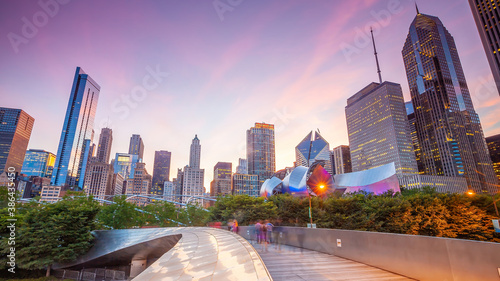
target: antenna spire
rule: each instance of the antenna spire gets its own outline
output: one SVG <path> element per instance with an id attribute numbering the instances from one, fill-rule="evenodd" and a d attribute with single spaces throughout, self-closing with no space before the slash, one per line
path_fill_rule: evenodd
<path id="1" fill-rule="evenodd" d="M 374 50 L 375 60 L 376 58 L 377 71 L 379 79 L 380 84 L 382 83 L 381 70 L 380 70 L 378 58 L 375 43 L 373 34 L 373 30 L 371 27 L 370 29 L 372 40 Z"/>
<path id="2" fill-rule="evenodd" d="M 417 3 L 415 0 L 415 6 L 417 14 L 418 16 L 420 14 Z"/>

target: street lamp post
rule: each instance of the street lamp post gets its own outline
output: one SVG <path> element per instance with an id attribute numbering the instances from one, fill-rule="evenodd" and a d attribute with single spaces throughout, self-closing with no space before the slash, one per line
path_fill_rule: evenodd
<path id="1" fill-rule="evenodd" d="M 309 202 L 309 211 L 310 225 L 312 229 L 313 227 L 312 210 L 311 196 L 310 192 L 308 192 Z M 325 188 L 325 185 L 321 184 L 317 186 L 322 190 Z"/>
<path id="2" fill-rule="evenodd" d="M 309 211 L 310 225 L 311 229 L 313 227 L 312 214 L 311 196 L 310 192 L 309 194 L 308 192 L 309 196 L 308 195 L 309 199 Z"/>
<path id="3" fill-rule="evenodd" d="M 495 200 L 495 199 L 492 195 L 493 199 L 493 205 L 494 205 L 497 217 L 500 217 L 498 208 L 496 202 L 500 201 L 500 199 Z"/>

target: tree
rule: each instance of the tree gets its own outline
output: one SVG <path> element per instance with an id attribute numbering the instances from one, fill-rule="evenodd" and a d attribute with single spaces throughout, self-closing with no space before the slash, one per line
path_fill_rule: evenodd
<path id="1" fill-rule="evenodd" d="M 210 208 L 211 215 L 209 220 L 218 221 L 225 223 L 232 219 L 236 219 L 240 225 L 246 225 L 257 220 L 266 219 L 272 219 L 276 218 L 278 212 L 277 208 L 272 202 L 268 201 L 267 202 L 261 197 L 254 197 L 247 195 L 226 195 L 226 196 L 218 198 L 214 206 Z"/>
<path id="2" fill-rule="evenodd" d="M 180 209 L 180 212 L 179 217 L 180 221 L 189 226 L 205 226 L 208 221 L 210 217 L 210 213 L 208 211 L 197 206 L 192 204 L 188 204 L 184 208 Z"/>
<path id="3" fill-rule="evenodd" d="M 164 201 L 156 201 L 152 203 L 147 205 L 142 208 L 146 213 L 147 223 L 151 225 L 156 225 L 162 227 L 166 227 L 179 226 L 179 221 L 180 223 L 179 216 L 181 210 L 172 203 Z"/>
<path id="4" fill-rule="evenodd" d="M 142 226 L 146 223 L 147 216 L 139 211 L 138 207 L 134 204 L 130 202 L 126 201 L 126 196 L 119 196 L 114 198 L 115 204 L 112 204 L 103 206 L 101 212 L 98 214 L 97 219 L 103 228 L 108 229 L 122 229 L 135 227 Z"/>
<path id="5" fill-rule="evenodd" d="M 90 197 L 80 196 L 72 198 L 66 197 L 55 203 L 50 204 L 44 203 L 40 203 L 27 212 L 18 233 L 16 244 L 16 254 L 19 267 L 25 269 L 47 269 L 47 276 L 49 276 L 51 265 L 55 263 L 62 263 L 69 262 L 88 251 L 92 244 L 93 237 L 91 233 L 96 227 L 95 219 L 99 209 L 99 204 Z"/>

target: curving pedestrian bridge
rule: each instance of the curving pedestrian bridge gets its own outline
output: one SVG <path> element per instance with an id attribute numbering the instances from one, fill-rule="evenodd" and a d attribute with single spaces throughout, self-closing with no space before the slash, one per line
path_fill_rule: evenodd
<path id="1" fill-rule="evenodd" d="M 382 233 L 328 229 L 312 229 L 296 227 L 276 227 L 272 245 L 257 244 L 254 240 L 252 227 L 240 227 L 240 235 L 225 230 L 205 227 L 173 227 L 100 231 L 95 231 L 96 241 L 90 251 L 72 263 L 54 265 L 54 269 L 84 270 L 94 268 L 126 271 L 129 280 L 391 280 L 454 280 L 458 281 L 491 280 L 500 280 L 500 243 L 494 243 L 431 237 Z"/>
<path id="2" fill-rule="evenodd" d="M 242 237 L 225 230 L 202 227 L 177 227 L 173 228 L 156 228 L 95 231 L 96 240 L 94 245 L 87 254 L 82 256 L 72 263 L 54 265 L 54 269 L 66 268 L 76 270 L 92 268 L 101 268 L 122 269 L 134 280 L 272 280 L 270 275 L 260 257 L 253 247 Z"/>

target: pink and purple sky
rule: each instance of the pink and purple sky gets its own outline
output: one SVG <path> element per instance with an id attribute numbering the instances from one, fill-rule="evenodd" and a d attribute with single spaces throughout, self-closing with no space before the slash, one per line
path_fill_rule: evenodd
<path id="1" fill-rule="evenodd" d="M 145 161 L 151 174 L 155 149 L 172 151 L 171 179 L 176 176 L 176 169 L 188 165 L 191 140 L 197 133 L 202 145 L 201 167 L 206 169 L 205 186 L 212 180 L 213 167 L 218 161 L 233 162 L 233 172 L 239 158 L 246 158 L 245 142 L 246 130 L 258 122 L 274 123 L 276 127 L 276 162 L 278 170 L 291 165 L 295 159 L 294 148 L 309 131 L 319 128 L 332 147 L 348 143 L 344 109 L 347 99 L 372 81 L 378 81 L 372 47 L 367 36 L 370 25 L 374 29 L 383 79 L 401 84 L 406 100 L 410 98 L 401 52 L 409 26 L 416 14 L 414 2 L 406 0 L 362 1 L 311 1 L 225 0 L 215 1 L 223 11 L 214 8 L 214 1 L 71 1 L 41 0 L 50 4 L 46 10 L 36 1 L 2 1 L 0 5 L 0 93 L 3 107 L 21 108 L 36 119 L 28 148 L 47 150 L 56 153 L 76 66 L 81 66 L 101 87 L 95 123 L 95 143 L 101 128 L 108 126 L 113 129 L 112 155 L 127 151 L 131 134 L 141 134 L 145 144 Z M 438 16 L 455 39 L 468 84 L 486 136 L 500 133 L 500 120 L 498 116 L 500 101 L 468 3 L 464 0 L 422 1 L 418 2 L 420 12 Z M 151 69 L 159 71 L 158 80 L 147 80 Z M 133 94 L 144 84 L 148 90 L 141 97 Z M 26 22 L 37 24 L 34 30 L 27 27 Z"/>

